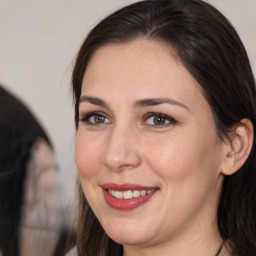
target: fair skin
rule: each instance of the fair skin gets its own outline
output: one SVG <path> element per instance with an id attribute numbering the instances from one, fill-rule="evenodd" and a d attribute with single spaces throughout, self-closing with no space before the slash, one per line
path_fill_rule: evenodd
<path id="1" fill-rule="evenodd" d="M 125 256 L 150 255 L 185 255 L 215 255 L 222 242 L 216 223 L 216 211 L 224 172 L 234 172 L 237 168 L 234 163 L 234 154 L 227 156 L 232 149 L 230 144 L 224 142 L 218 138 L 210 108 L 203 95 L 198 84 L 170 49 L 165 44 L 143 39 L 121 44 L 109 44 L 96 51 L 89 63 L 84 76 L 79 107 L 79 123 L 76 140 L 76 150 L 75 159 L 84 193 L 91 207 L 107 234 L 114 240 L 123 245 Z M 114 183 L 114 190 L 127 190 L 129 186 L 153 189 L 149 199 L 129 209 L 126 199 L 113 199 L 112 195 L 106 195 L 108 186 Z M 227 255 L 224 249 L 221 255 Z M 110 202 L 117 202 L 118 207 Z M 125 188 L 121 188 L 123 184 L 127 184 Z"/>

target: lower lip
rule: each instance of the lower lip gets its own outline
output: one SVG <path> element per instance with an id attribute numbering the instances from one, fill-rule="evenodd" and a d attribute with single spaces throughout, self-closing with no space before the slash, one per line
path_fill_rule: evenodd
<path id="1" fill-rule="evenodd" d="M 156 191 L 153 191 L 152 193 L 134 198 L 128 199 L 119 199 L 112 196 L 107 190 L 103 189 L 105 199 L 108 205 L 112 207 L 113 208 L 121 210 L 129 210 L 134 209 L 144 204 L 149 201 L 150 198 L 154 195 Z"/>

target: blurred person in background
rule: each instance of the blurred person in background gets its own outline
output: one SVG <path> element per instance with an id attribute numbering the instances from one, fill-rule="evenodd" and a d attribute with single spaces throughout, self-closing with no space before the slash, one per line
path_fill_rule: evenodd
<path id="1" fill-rule="evenodd" d="M 63 236 L 60 235 L 61 231 L 61 216 L 60 205 L 57 194 L 58 186 L 56 173 L 57 169 L 54 159 L 53 148 L 49 139 L 42 127 L 33 115 L 21 101 L 0 86 L 0 256 L 45 256 L 60 255 L 53 252 L 64 250 L 58 250 L 57 245 L 61 237 L 63 246 Z"/>

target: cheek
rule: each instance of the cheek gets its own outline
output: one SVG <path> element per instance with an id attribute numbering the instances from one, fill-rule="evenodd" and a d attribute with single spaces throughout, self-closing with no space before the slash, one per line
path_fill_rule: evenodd
<path id="1" fill-rule="evenodd" d="M 185 140 L 185 143 L 181 137 L 179 141 L 174 140 L 160 144 L 149 152 L 147 159 L 151 167 L 160 179 L 162 188 L 162 200 L 171 202 L 171 204 L 164 205 L 165 217 L 171 219 L 175 216 L 176 224 L 181 222 L 185 219 L 189 220 L 198 209 L 202 209 L 205 207 L 212 209 L 209 204 L 215 205 L 216 197 L 216 188 L 218 163 L 218 155 L 214 152 L 216 152 L 215 144 L 201 143 L 195 136 L 194 139 L 190 136 L 190 140 Z"/>
<path id="2" fill-rule="evenodd" d="M 97 140 L 88 140 L 88 136 L 84 136 L 83 134 L 78 132 L 76 137 L 75 154 L 75 161 L 78 172 L 80 179 L 82 188 L 85 195 L 89 204 L 92 208 L 97 216 L 97 211 L 95 211 L 99 208 L 97 194 L 99 187 L 97 186 L 98 182 L 98 178 L 100 171 L 100 153 L 99 149 L 101 148 L 97 144 Z"/>
<path id="3" fill-rule="evenodd" d="M 172 178 L 176 176 L 181 176 L 185 174 L 188 170 L 185 169 L 187 163 L 193 159 L 190 154 L 186 153 L 186 150 L 181 142 L 176 139 L 171 139 L 153 146 L 149 151 L 149 147 L 144 149 L 145 155 L 147 155 L 147 160 L 152 169 L 165 179 L 166 178 Z"/>
<path id="4" fill-rule="evenodd" d="M 78 132 L 77 135 L 76 139 L 75 152 L 75 161 L 80 178 L 81 177 L 90 178 L 97 174 L 99 168 L 97 168 L 100 162 L 100 146 L 98 145 L 96 140 L 93 141 L 89 140 L 84 136 Z"/>
<path id="5" fill-rule="evenodd" d="M 214 138 L 207 139 L 196 135 L 197 133 L 193 134 L 193 137 L 190 133 L 186 136 L 185 132 L 182 136 L 176 136 L 170 140 L 163 141 L 163 142 L 156 145 L 149 150 L 145 147 L 144 151 L 147 155 L 147 160 L 152 169 L 166 182 L 171 182 L 175 183 L 179 181 L 185 183 L 187 179 L 191 181 L 200 182 L 204 179 L 211 179 L 215 175 L 216 177 L 220 162 L 220 158 L 218 153 L 220 149 Z"/>

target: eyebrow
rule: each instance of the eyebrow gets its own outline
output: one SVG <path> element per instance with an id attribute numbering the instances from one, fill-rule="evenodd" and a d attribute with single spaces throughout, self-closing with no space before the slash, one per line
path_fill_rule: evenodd
<path id="1" fill-rule="evenodd" d="M 162 104 L 168 104 L 173 105 L 187 109 L 189 112 L 189 108 L 184 104 L 173 99 L 167 98 L 148 98 L 144 99 L 138 100 L 134 102 L 134 107 L 137 108 L 141 108 L 150 106 L 154 106 Z M 103 107 L 108 108 L 108 104 L 103 100 L 99 98 L 95 97 L 87 96 L 82 96 L 79 100 L 79 104 L 83 102 L 86 102 Z"/>
<path id="2" fill-rule="evenodd" d="M 105 103 L 105 101 L 103 100 L 95 97 L 87 96 L 82 96 L 79 100 L 78 104 L 79 102 L 79 104 L 83 102 L 86 102 L 96 105 L 103 107 L 105 107 L 105 108 L 109 106 Z"/>
<path id="3" fill-rule="evenodd" d="M 167 104 L 174 105 L 180 107 L 182 107 L 188 110 L 190 109 L 184 104 L 173 99 L 167 98 L 145 98 L 147 99 L 142 99 L 134 102 L 134 106 L 138 108 L 139 107 L 143 107 L 154 106 L 162 104 Z"/>

